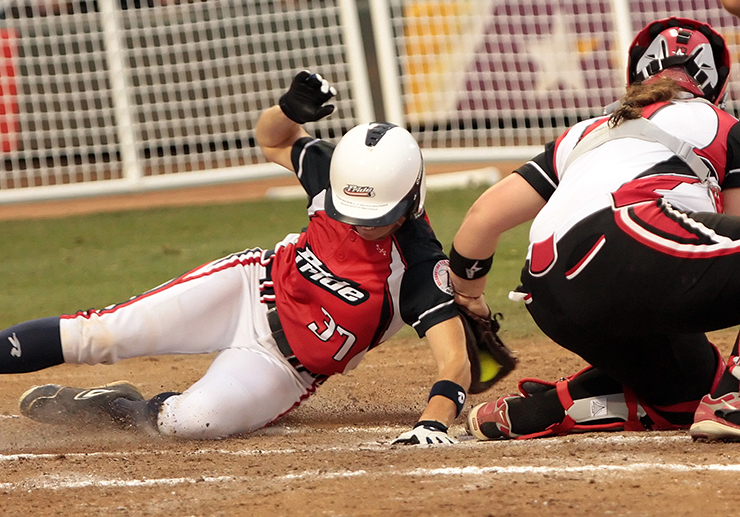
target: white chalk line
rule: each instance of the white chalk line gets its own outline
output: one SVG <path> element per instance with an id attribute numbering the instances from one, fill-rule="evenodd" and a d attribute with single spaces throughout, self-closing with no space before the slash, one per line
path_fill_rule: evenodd
<path id="1" fill-rule="evenodd" d="M 206 455 L 210 454 L 240 456 L 256 456 L 276 454 L 288 454 L 300 452 L 311 452 L 312 448 L 298 449 L 249 449 L 235 450 L 206 448 L 193 451 L 185 451 L 169 449 L 132 451 L 96 452 L 76 453 L 72 452 L 56 453 L 34 453 L 0 454 L 0 463 L 22 460 L 57 460 L 61 458 L 73 459 L 88 458 L 121 458 L 156 455 L 161 456 Z M 650 434 L 622 435 L 603 434 L 596 436 L 577 436 L 578 443 L 584 444 L 605 443 L 626 445 L 642 443 L 654 443 L 691 442 L 691 438 L 687 435 L 665 435 L 660 433 Z M 563 441 L 573 437 L 561 437 L 532 440 L 512 440 L 492 442 L 478 442 L 468 437 L 458 446 L 471 447 L 524 447 L 562 445 Z M 349 452 L 373 448 L 381 450 L 390 445 L 378 443 L 363 445 L 320 447 L 320 452 Z M 382 433 L 393 433 L 406 428 L 400 427 L 378 427 L 360 428 L 340 428 L 338 432 L 372 431 Z"/>
<path id="2" fill-rule="evenodd" d="M 675 464 L 638 463 L 630 465 L 592 464 L 569 466 L 544 466 L 540 465 L 443 467 L 429 469 L 419 468 L 408 470 L 393 469 L 369 472 L 361 469 L 354 471 L 340 470 L 336 471 L 314 470 L 287 474 L 273 479 L 287 482 L 305 479 L 330 479 L 369 476 L 401 476 L 428 477 L 437 476 L 532 475 L 637 473 L 654 471 L 687 472 L 740 472 L 740 464 Z M 142 487 L 187 485 L 202 483 L 216 484 L 223 483 L 253 482 L 255 478 L 246 476 L 212 476 L 163 478 L 151 479 L 111 479 L 79 474 L 45 475 L 16 482 L 0 483 L 0 490 L 56 490 L 95 487 Z M 277 455 L 305 452 L 311 452 L 312 448 L 298 449 L 250 449 L 234 450 L 209 448 L 195 451 L 161 450 L 41 454 L 29 453 L 0 455 L 0 464 L 21 460 L 45 460 L 105 458 L 123 458 L 149 456 L 181 456 L 204 455 L 252 456 Z M 640 433 L 632 435 L 618 435 L 602 434 L 594 436 L 565 437 L 525 441 L 479 442 L 469 439 L 458 446 L 465 447 L 506 447 L 563 445 L 563 440 L 575 440 L 584 444 L 592 443 L 622 445 L 642 443 L 660 443 L 691 442 L 689 435 Z M 363 449 L 390 450 L 390 446 L 377 443 L 368 445 L 321 447 L 321 452 L 356 452 Z M 376 427 L 367 428 L 372 431 L 385 433 L 398 431 L 399 427 Z M 359 432 L 367 429 L 360 428 L 346 428 L 343 432 Z"/>
<path id="3" fill-rule="evenodd" d="M 296 473 L 289 473 L 270 480 L 288 482 L 298 480 L 309 479 L 313 481 L 366 476 L 375 477 L 397 476 L 408 477 L 506 475 L 544 475 L 619 473 L 643 473 L 653 471 L 684 473 L 707 472 L 740 472 L 740 465 L 736 464 L 729 465 L 711 464 L 706 465 L 639 463 L 630 465 L 584 465 L 567 467 L 557 466 L 550 467 L 527 465 L 518 466 L 464 467 L 450 467 L 430 469 L 420 468 L 400 471 L 396 469 L 369 472 L 365 470 L 347 471 L 335 471 L 313 470 Z M 208 476 L 125 480 L 121 479 L 105 479 L 100 477 L 85 475 L 46 475 L 18 482 L 0 483 L 0 490 L 10 491 L 19 490 L 62 490 L 67 489 L 116 487 L 123 488 L 152 487 L 171 487 L 181 485 L 231 483 L 245 482 L 254 483 L 254 476 Z"/>
<path id="4" fill-rule="evenodd" d="M 288 454 L 298 452 L 310 452 L 310 448 L 302 449 L 244 449 L 240 450 L 214 449 L 207 448 L 194 451 L 186 451 L 166 449 L 156 450 L 75 453 L 71 452 L 57 453 L 36 453 L 0 454 L 0 463 L 4 462 L 21 460 L 55 460 L 61 457 L 70 458 L 93 458 L 97 457 L 114 458 L 123 458 L 131 456 L 161 455 L 201 455 L 212 454 L 242 456 L 255 456 L 275 454 Z M 613 435 L 607 434 L 586 437 L 582 436 L 577 437 L 578 443 L 588 444 L 599 443 L 622 444 L 626 445 L 653 442 L 651 443 L 692 442 L 691 438 L 687 435 L 665 435 L 658 433 L 654 434 L 624 435 Z M 484 442 L 480 442 L 465 436 L 461 437 L 462 445 L 468 447 L 522 447 L 562 445 L 562 441 L 570 437 L 560 437 L 532 440 L 515 440 Z M 400 427 L 373 427 L 369 428 L 340 428 L 338 432 L 373 431 L 381 433 L 393 433 L 406 428 Z M 321 447 L 321 451 L 351 452 L 366 448 L 362 445 Z M 383 444 L 375 443 L 376 448 L 383 448 Z"/>
<path id="5" fill-rule="evenodd" d="M 690 472 L 740 472 L 740 464 L 669 464 L 647 463 L 637 463 L 628 465 L 615 465 L 603 464 L 599 465 L 557 466 L 552 467 L 542 466 L 472 467 L 448 467 L 432 469 L 417 469 L 408 475 L 450 475 L 454 476 L 465 475 L 500 474 L 540 474 L 545 475 L 560 474 L 583 473 L 616 472 L 626 472 L 631 473 L 651 471 Z"/>

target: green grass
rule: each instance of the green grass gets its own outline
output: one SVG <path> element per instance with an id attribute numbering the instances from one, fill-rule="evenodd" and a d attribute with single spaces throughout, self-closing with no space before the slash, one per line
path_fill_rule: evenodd
<path id="1" fill-rule="evenodd" d="M 300 231 L 307 221 L 304 201 L 274 201 L 260 200 L 235 204 L 180 208 L 169 208 L 68 217 L 59 219 L 0 222 L 0 328 L 29 319 L 101 307 L 123 301 L 204 263 L 230 253 L 253 247 L 271 247 L 288 233 Z M 504 314 L 503 327 L 510 336 L 523 336 L 537 331 L 523 305 L 507 301 L 506 294 L 518 284 L 519 272 L 525 254 L 527 227 L 519 227 L 502 239 L 494 261 L 494 270 L 489 277 L 487 297 L 494 310 Z M 427 203 L 431 219 L 440 240 L 447 250 L 467 209 L 482 191 L 478 189 L 429 192 Z"/>

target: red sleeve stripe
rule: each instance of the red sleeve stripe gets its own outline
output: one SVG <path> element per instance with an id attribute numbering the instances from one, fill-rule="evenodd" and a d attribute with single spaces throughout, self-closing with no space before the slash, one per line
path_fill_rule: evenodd
<path id="1" fill-rule="evenodd" d="M 100 315 L 113 313 L 122 308 L 127 307 L 138 301 L 145 299 L 151 296 L 162 292 L 174 286 L 208 276 L 225 270 L 233 267 L 251 265 L 257 263 L 263 262 L 263 250 L 259 249 L 254 249 L 230 255 L 222 259 L 206 264 L 140 295 L 134 297 L 125 302 L 109 306 L 100 310 L 92 309 L 85 311 L 79 311 L 75 314 L 59 316 L 62 319 L 71 319 L 79 317 L 88 318 L 95 314 Z"/>

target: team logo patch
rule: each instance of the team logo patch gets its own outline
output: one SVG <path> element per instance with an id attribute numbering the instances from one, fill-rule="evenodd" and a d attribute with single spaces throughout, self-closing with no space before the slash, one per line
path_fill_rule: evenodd
<path id="1" fill-rule="evenodd" d="M 591 401 L 591 405 L 590 409 L 592 417 L 604 417 L 608 416 L 607 409 L 607 402 L 605 398 L 596 398 Z"/>
<path id="2" fill-rule="evenodd" d="M 74 400 L 83 400 L 90 399 L 95 397 L 102 396 L 110 394 L 114 392 L 114 390 L 103 388 L 92 389 L 83 391 L 79 393 L 74 396 Z"/>
<path id="3" fill-rule="evenodd" d="M 21 344 L 15 332 L 14 332 L 11 337 L 8 337 L 8 339 L 11 344 L 12 348 L 9 354 L 14 357 L 21 357 L 22 353 Z"/>
<path id="4" fill-rule="evenodd" d="M 353 185 L 349 184 L 344 187 L 343 191 L 345 195 L 355 197 L 366 197 L 370 198 L 375 197 L 374 187 L 370 186 L 365 186 Z"/>
<path id="5" fill-rule="evenodd" d="M 331 272 L 312 251 L 308 245 L 305 249 L 296 249 L 295 259 L 297 268 L 300 274 L 307 280 L 351 305 L 356 306 L 366 301 L 369 297 L 369 293 L 359 287 L 358 283 L 351 280 L 338 277 Z"/>
<path id="6" fill-rule="evenodd" d="M 445 259 L 439 261 L 435 266 L 433 272 L 433 278 L 435 283 L 440 290 L 452 296 L 454 293 L 451 284 L 449 274 L 449 260 Z"/>

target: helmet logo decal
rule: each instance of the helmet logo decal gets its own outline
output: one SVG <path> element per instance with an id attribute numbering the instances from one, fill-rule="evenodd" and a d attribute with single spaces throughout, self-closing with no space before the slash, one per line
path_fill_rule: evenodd
<path id="1" fill-rule="evenodd" d="M 343 192 L 345 195 L 355 197 L 366 197 L 370 198 L 375 197 L 375 191 L 374 187 L 370 186 L 364 186 L 348 184 L 344 187 Z"/>

